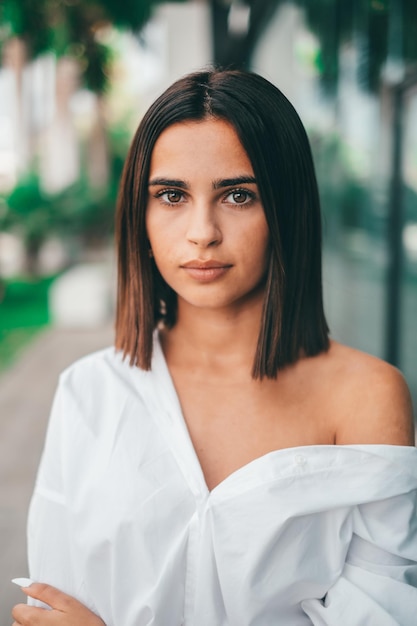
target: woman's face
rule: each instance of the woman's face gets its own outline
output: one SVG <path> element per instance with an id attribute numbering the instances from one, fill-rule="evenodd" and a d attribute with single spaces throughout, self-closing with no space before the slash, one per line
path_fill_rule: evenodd
<path id="1" fill-rule="evenodd" d="M 163 278 L 178 295 L 179 314 L 182 306 L 214 309 L 240 306 L 250 300 L 263 298 L 263 284 L 269 257 L 269 232 L 251 163 L 232 125 L 226 121 L 211 118 L 203 121 L 177 123 L 167 128 L 158 138 L 151 157 L 146 222 L 147 232 L 155 262 Z"/>

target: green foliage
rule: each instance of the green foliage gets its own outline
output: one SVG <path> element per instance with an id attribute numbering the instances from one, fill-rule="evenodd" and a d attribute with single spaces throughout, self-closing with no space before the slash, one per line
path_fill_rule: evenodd
<path id="1" fill-rule="evenodd" d="M 360 57 L 357 71 L 359 84 L 370 91 L 375 91 L 379 88 L 381 71 L 388 58 L 403 61 L 407 66 L 417 63 L 417 0 L 291 0 L 304 11 L 307 25 L 319 40 L 320 50 L 316 63 L 324 90 L 330 94 L 336 93 L 339 76 L 339 59 L 341 47 L 347 43 L 354 43 Z M 230 3 L 223 0 L 209 0 L 212 15 L 214 54 L 214 63 L 226 67 L 250 67 L 252 54 L 271 18 L 280 6 L 285 4 L 287 0 L 245 0 L 245 4 L 250 7 L 250 20 L 247 32 L 238 36 L 230 31 L 228 24 Z"/>
<path id="2" fill-rule="evenodd" d="M 110 65 L 112 58 L 112 53 L 109 47 L 101 42 L 97 37 L 97 30 L 104 25 L 110 23 L 109 17 L 98 2 L 83 3 L 79 2 L 73 2 L 61 10 L 60 39 L 57 43 L 56 49 L 67 55 L 73 56 L 78 60 L 86 87 L 98 94 L 102 93 L 106 90 Z"/>
<path id="3" fill-rule="evenodd" d="M 0 22 L 4 28 L 2 42 L 10 36 L 18 36 L 25 40 L 28 48 L 29 55 L 34 57 L 42 53 L 51 48 L 52 42 L 52 35 L 50 26 L 48 22 L 49 6 L 50 0 L 3 0 L 0 6 Z"/>
<path id="4" fill-rule="evenodd" d="M 72 237 L 82 240 L 86 245 L 106 242 L 112 234 L 114 211 L 114 199 L 111 187 L 101 190 L 93 190 L 87 180 L 83 178 L 53 197 L 52 202 L 57 219 L 54 224 L 50 224 L 49 233 L 53 230 L 58 234 L 67 238 Z"/>
<path id="5" fill-rule="evenodd" d="M 358 83 L 370 91 L 376 91 L 379 87 L 382 68 L 389 56 L 411 65 L 417 62 L 417 2 L 413 0 L 357 0 L 351 3 L 344 0 L 295 0 L 305 11 L 308 25 L 319 39 L 321 52 L 318 65 L 321 75 L 323 84 L 327 91 L 334 92 L 339 78 L 339 55 L 341 46 L 347 42 L 354 42 L 359 51 Z"/>
<path id="6" fill-rule="evenodd" d="M 26 280 L 5 281 L 5 290 L 0 307 L 0 370 L 10 365 L 21 350 L 37 333 L 49 323 L 49 319 L 47 293 L 54 276 L 30 281 Z"/>
<path id="7" fill-rule="evenodd" d="M 49 287 L 55 277 L 51 276 L 33 280 L 23 279 L 5 280 L 5 291 L 0 309 L 0 328 L 2 332 L 19 328 L 44 326 L 49 323 L 49 318 L 47 302 L 47 296 Z"/>
<path id="8" fill-rule="evenodd" d="M 110 49 L 99 40 L 98 33 L 103 26 L 112 25 L 139 31 L 149 19 L 155 0 L 4 0 L 0 6 L 0 22 L 2 26 L 0 33 L 0 47 L 12 36 L 18 36 L 26 43 L 28 56 L 32 58 L 48 50 L 53 50 L 58 56 L 63 55 L 75 56 L 79 60 L 85 85 L 96 93 L 103 93 L 106 89 L 110 64 L 112 56 Z"/>
<path id="9" fill-rule="evenodd" d="M 115 194 L 115 182 L 106 188 L 98 190 L 91 188 L 87 178 L 83 177 L 78 181 L 57 194 L 47 194 L 42 192 L 38 175 L 33 173 L 22 179 L 6 199 L 7 210 L 0 223 L 0 228 L 17 232 L 22 236 L 27 250 L 32 251 L 35 255 L 45 239 L 53 234 L 67 238 L 72 236 L 83 240 L 87 243 L 91 241 L 105 241 L 111 235 L 114 210 Z"/>
<path id="10" fill-rule="evenodd" d="M 379 185 L 373 188 L 366 177 L 362 178 L 352 166 L 352 148 L 348 146 L 337 133 L 320 135 L 311 132 L 310 135 L 320 192 L 321 202 L 328 245 L 336 246 L 340 243 L 338 238 L 350 229 L 366 229 L 368 233 L 381 237 L 385 237 L 388 224 L 387 200 L 390 191 L 389 186 L 389 181 L 379 181 Z M 403 188 L 404 200 L 404 223 L 417 223 L 417 192 L 405 183 Z"/>
<path id="11" fill-rule="evenodd" d="M 98 93 L 103 93 L 106 89 L 109 64 L 111 60 L 110 52 L 97 37 L 100 28 L 109 24 L 138 31 L 146 24 L 159 0 L 2 0 L 0 7 L 0 22 L 3 26 L 0 33 L 0 43 L 12 35 L 18 35 L 26 42 L 30 56 L 35 56 L 48 49 L 53 49 L 58 55 L 67 54 L 76 56 L 80 62 L 86 86 Z M 344 0 L 294 0 L 305 12 L 308 25 L 320 40 L 320 53 L 317 64 L 321 74 L 323 86 L 331 93 L 336 90 L 339 74 L 339 51 L 344 42 L 355 40 L 360 52 L 358 76 L 360 84 L 373 92 L 378 88 L 381 70 L 389 55 L 398 57 L 408 64 L 417 63 L 417 2 L 413 0 L 357 0 L 351 3 Z M 228 35 L 227 27 L 228 5 L 221 0 L 210 0 L 216 32 L 215 37 L 215 61 L 227 66 L 232 64 L 239 65 L 239 59 L 247 59 L 273 13 L 284 0 L 246 0 L 251 7 L 251 21 L 249 30 L 246 38 L 233 38 Z"/>
<path id="12" fill-rule="evenodd" d="M 86 246 L 107 244 L 113 234 L 114 214 L 119 182 L 131 134 L 121 124 L 110 129 L 108 134 L 110 173 L 108 184 L 98 189 L 93 187 L 89 180 L 86 166 L 82 168 L 82 173 L 78 181 L 58 193 L 52 194 L 44 193 L 39 176 L 34 170 L 23 177 L 9 194 L 0 199 L 0 230 L 8 230 L 18 233 L 23 239 L 28 257 L 28 272 L 36 275 L 37 256 L 43 242 L 52 235 L 67 239 L 75 240 Z"/>
<path id="13" fill-rule="evenodd" d="M 143 26 L 150 18 L 153 4 L 152 0 L 126 0 L 122 1 L 118 0 L 101 0 L 97 2 L 90 0 L 86 3 L 91 5 L 98 4 L 102 6 L 104 12 L 113 23 L 117 26 L 130 28 L 134 30 L 140 30 Z"/>
<path id="14" fill-rule="evenodd" d="M 319 186 L 324 220 L 330 230 L 339 230 L 342 226 L 341 233 L 347 228 L 360 228 L 368 218 L 372 209 L 372 203 L 371 192 L 365 182 L 361 180 L 351 168 L 348 148 L 337 134 L 319 135 L 312 135 L 311 140 L 312 148 L 314 155 Z M 337 223 L 337 228 L 333 229 L 335 219 Z M 329 239 L 334 245 L 337 241 Z"/>
<path id="15" fill-rule="evenodd" d="M 55 216 L 51 199 L 42 193 L 37 175 L 30 173 L 23 178 L 6 199 L 6 210 L 0 223 L 0 226 L 4 229 L 15 229 L 22 235 L 29 255 L 36 254 L 47 233 L 50 229 L 50 225 L 54 220 Z"/>

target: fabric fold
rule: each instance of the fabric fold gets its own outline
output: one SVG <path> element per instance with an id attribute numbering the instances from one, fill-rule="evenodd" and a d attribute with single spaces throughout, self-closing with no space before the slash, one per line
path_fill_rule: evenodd
<path id="1" fill-rule="evenodd" d="M 417 449 L 409 447 L 380 445 L 308 446 L 273 451 L 241 467 L 209 493 L 181 412 L 181 408 L 159 346 L 149 373 L 132 368 L 111 348 L 82 359 L 62 375 L 53 408 L 29 518 L 28 534 L 31 578 L 54 584 L 96 610 L 107 626 L 147 626 L 151 623 L 174 626 L 415 626 L 417 611 Z"/>

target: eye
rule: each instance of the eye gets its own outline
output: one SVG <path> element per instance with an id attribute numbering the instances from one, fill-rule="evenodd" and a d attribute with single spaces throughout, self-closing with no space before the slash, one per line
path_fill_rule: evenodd
<path id="1" fill-rule="evenodd" d="M 253 201 L 256 197 L 254 193 L 248 190 L 242 189 L 236 189 L 229 192 L 225 197 L 225 202 L 238 205 L 244 205 L 249 203 Z"/>
<path id="2" fill-rule="evenodd" d="M 184 195 L 181 191 L 173 189 L 166 189 L 157 193 L 155 197 L 160 198 L 167 204 L 176 204 L 182 201 Z"/>

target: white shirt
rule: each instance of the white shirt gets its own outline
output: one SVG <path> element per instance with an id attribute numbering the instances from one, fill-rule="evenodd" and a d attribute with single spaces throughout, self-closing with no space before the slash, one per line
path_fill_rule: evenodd
<path id="1" fill-rule="evenodd" d="M 158 340 L 155 345 L 152 372 L 131 367 L 111 348 L 82 359 L 63 373 L 54 403 L 45 446 L 29 516 L 29 547 L 30 577 L 35 580 L 49 583 L 76 597 L 102 617 L 107 626 L 308 626 L 412 626 L 417 624 L 417 449 L 409 447 L 377 445 L 311 446 L 273 451 L 240 468 L 209 492 L 181 412 L 180 405 Z"/>

